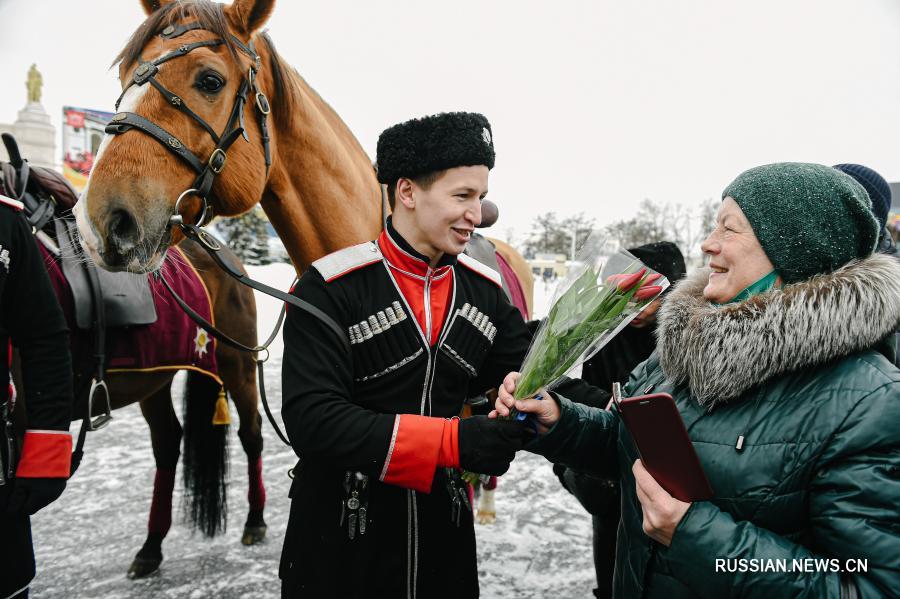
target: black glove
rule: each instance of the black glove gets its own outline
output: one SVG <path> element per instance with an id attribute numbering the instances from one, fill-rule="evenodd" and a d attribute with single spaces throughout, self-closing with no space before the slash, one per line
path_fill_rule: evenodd
<path id="1" fill-rule="evenodd" d="M 33 515 L 41 509 L 51 503 L 61 495 L 65 488 L 68 479 L 62 478 L 30 478 L 16 477 L 13 482 L 13 486 L 7 506 L 7 512 L 11 514 Z"/>
<path id="2" fill-rule="evenodd" d="M 475 473 L 499 476 L 506 472 L 517 451 L 535 436 L 530 426 L 523 421 L 490 419 L 486 416 L 473 416 L 460 421 L 458 428 L 459 460 L 461 468 Z"/>

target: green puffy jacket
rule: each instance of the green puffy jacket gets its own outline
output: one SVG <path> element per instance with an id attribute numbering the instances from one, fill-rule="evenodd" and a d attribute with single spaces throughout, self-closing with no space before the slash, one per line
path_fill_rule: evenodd
<path id="1" fill-rule="evenodd" d="M 670 548 L 654 542 L 642 530 L 642 509 L 636 495 L 632 467 L 639 454 L 618 415 L 557 398 L 563 410 L 558 424 L 528 448 L 557 463 L 622 480 L 622 519 L 619 524 L 614 591 L 617 598 L 750 597 L 900 597 L 900 372 L 887 357 L 873 348 L 900 323 L 900 265 L 889 257 L 873 256 L 831 273 L 726 306 L 711 305 L 701 297 L 708 270 L 699 272 L 677 285 L 660 311 L 658 351 L 632 373 L 626 393 L 668 392 L 673 396 L 715 494 L 713 500 L 694 502 L 676 529 Z M 740 435 L 745 436 L 741 451 L 735 447 Z"/>

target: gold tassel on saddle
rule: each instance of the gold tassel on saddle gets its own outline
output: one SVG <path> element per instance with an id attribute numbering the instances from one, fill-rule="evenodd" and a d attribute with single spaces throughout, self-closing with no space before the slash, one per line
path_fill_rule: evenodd
<path id="1" fill-rule="evenodd" d="M 231 422 L 229 410 L 224 387 L 222 387 L 219 392 L 215 407 L 215 411 L 212 420 L 212 425 L 230 425 Z"/>

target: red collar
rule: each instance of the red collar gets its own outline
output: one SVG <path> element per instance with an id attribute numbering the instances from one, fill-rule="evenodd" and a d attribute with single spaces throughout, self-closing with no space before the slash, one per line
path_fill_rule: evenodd
<path id="1" fill-rule="evenodd" d="M 387 226 L 378 237 L 378 243 L 382 253 L 391 266 L 412 275 L 424 277 L 430 273 L 433 277 L 440 277 L 447 273 L 457 261 L 456 256 L 443 256 L 437 267 L 432 269 L 428 261 L 411 247 L 388 222 Z"/>

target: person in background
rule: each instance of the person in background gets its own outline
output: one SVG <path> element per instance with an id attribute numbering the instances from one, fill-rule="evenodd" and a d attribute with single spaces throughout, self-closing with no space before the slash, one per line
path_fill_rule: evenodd
<path id="1" fill-rule="evenodd" d="M 616 545 L 616 533 L 620 516 L 620 492 L 617 480 L 599 478 L 568 468 L 561 464 L 554 464 L 553 469 L 566 489 L 572 493 L 592 516 L 593 532 L 593 551 L 597 585 L 593 592 L 595 597 L 611 597 Z M 646 306 L 636 318 L 593 357 L 583 364 L 581 379 L 602 390 L 610 390 L 614 382 L 626 382 L 631 371 L 650 356 L 656 347 L 656 331 L 657 313 L 663 301 L 664 294 Z M 683 255 L 674 243 L 663 241 L 628 249 L 629 252 L 650 268 L 664 275 L 672 285 L 685 276 L 686 268 Z M 605 396 L 590 396 L 589 399 L 605 399 Z M 593 407 L 605 408 L 604 404 Z"/>
<path id="2" fill-rule="evenodd" d="M 513 400 L 518 372 L 507 375 L 491 416 L 507 416 L 511 407 L 533 415 L 541 435 L 525 448 L 556 462 L 621 481 L 622 509 L 613 586 L 615 597 L 658 599 L 741 597 L 747 599 L 850 597 L 870 598 L 895 597 L 900 586 L 898 511 L 900 492 L 900 374 L 887 339 L 900 324 L 900 262 L 875 251 L 880 233 L 866 190 L 851 177 L 826 165 L 778 162 L 742 172 L 724 191 L 715 229 L 701 245 L 710 265 L 687 276 L 668 295 L 658 314 L 658 350 L 632 373 L 624 394 L 668 393 L 672 396 L 714 493 L 712 499 L 687 502 L 672 497 L 645 468 L 616 410 L 607 411 L 577 403 L 579 392 L 541 392 L 546 399 Z"/>
<path id="3" fill-rule="evenodd" d="M 872 211 L 880 226 L 880 233 L 877 251 L 900 259 L 893 237 L 887 225 L 887 220 L 892 202 L 892 194 L 890 184 L 878 173 L 872 169 L 858 164 L 840 164 L 833 167 L 851 176 L 865 188 L 872 201 Z M 894 332 L 895 365 L 900 366 L 900 329 Z"/>
<path id="4" fill-rule="evenodd" d="M 64 317 L 30 228 L 22 214 L 23 204 L 0 194 L 0 350 L 0 380 L 3 390 L 0 394 L 0 598 L 25 598 L 35 573 L 35 562 L 29 517 L 61 496 L 70 473 L 72 440 L 68 431 L 72 412 L 73 394 L 68 332 Z M 25 411 L 27 427 L 20 450 L 11 425 L 14 411 Z M 10 364 L 13 348 L 19 351 L 23 384 L 18 394 L 11 380 Z"/>
<path id="5" fill-rule="evenodd" d="M 837 164 L 834 168 L 851 176 L 865 188 L 872 202 L 872 211 L 878 221 L 880 233 L 877 251 L 891 255 L 897 255 L 897 250 L 893 238 L 888 229 L 887 220 L 892 203 L 892 194 L 890 184 L 876 171 L 863 165 L 855 164 Z"/>

